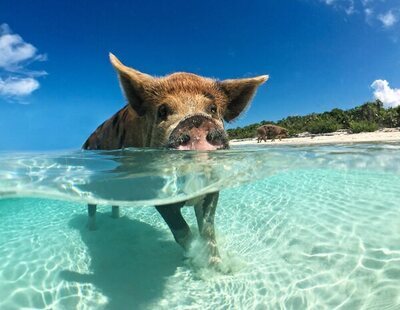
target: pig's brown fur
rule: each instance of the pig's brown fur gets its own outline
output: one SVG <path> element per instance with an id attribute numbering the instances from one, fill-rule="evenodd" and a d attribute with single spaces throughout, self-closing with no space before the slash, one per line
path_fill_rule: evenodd
<path id="1" fill-rule="evenodd" d="M 97 128 L 87 140 L 83 146 L 84 149 L 117 149 L 125 147 L 156 147 L 165 146 L 169 135 L 178 122 L 189 115 L 202 114 L 213 118 L 218 126 L 223 127 L 223 119 L 230 121 L 237 117 L 248 105 L 258 86 L 267 80 L 269 76 L 262 76 L 253 78 L 219 81 L 202 77 L 189 73 L 175 73 L 158 79 L 125 66 L 111 53 L 110 59 L 118 73 L 122 87 L 128 100 L 128 104 Z M 167 104 L 169 110 L 173 112 L 166 122 L 157 122 L 157 110 L 161 104 Z M 208 109 L 212 103 L 217 107 L 217 112 L 211 115 Z"/>
<path id="2" fill-rule="evenodd" d="M 283 138 L 287 138 L 288 136 L 288 130 L 285 128 L 276 125 L 270 124 L 266 124 L 257 128 L 257 132 L 258 136 L 257 138 L 257 142 L 261 142 L 262 140 L 266 141 L 267 139 L 271 139 L 273 142 L 277 137 L 280 141 Z"/>
<path id="3" fill-rule="evenodd" d="M 100 125 L 90 137 L 88 138 L 83 146 L 84 149 L 90 149 L 95 150 L 100 149 L 104 150 L 117 149 L 130 146 L 131 147 L 139 147 L 144 145 L 142 141 L 141 128 L 136 112 L 132 110 L 128 104 L 124 108 L 119 111 L 109 119 Z"/>

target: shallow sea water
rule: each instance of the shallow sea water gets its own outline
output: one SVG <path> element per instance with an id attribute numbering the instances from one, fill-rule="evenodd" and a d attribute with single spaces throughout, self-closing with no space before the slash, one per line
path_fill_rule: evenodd
<path id="1" fill-rule="evenodd" d="M 41 154 L 16 154 L 0 153 L 0 281 L 0 309 L 38 308 L 43 309 L 400 309 L 400 144 L 357 144 L 353 145 L 298 147 L 243 147 L 224 152 L 206 153 L 131 150 L 101 153 L 80 152 Z M 221 189 L 216 218 L 217 239 L 224 263 L 233 271 L 228 274 L 217 273 L 203 266 L 199 242 L 195 241 L 186 257 L 175 243 L 169 230 L 152 205 L 187 199 Z M 86 202 L 100 202 L 96 231 L 86 230 Z M 184 208 L 184 214 L 194 232 L 196 228 L 193 208 Z M 122 218 L 111 219 L 109 205 L 120 203 Z"/>

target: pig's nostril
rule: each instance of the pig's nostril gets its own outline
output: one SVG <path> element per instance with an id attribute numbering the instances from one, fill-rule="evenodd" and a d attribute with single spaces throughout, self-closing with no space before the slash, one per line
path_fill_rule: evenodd
<path id="1" fill-rule="evenodd" d="M 223 144 L 225 139 L 222 133 L 218 130 L 212 130 L 207 134 L 206 139 L 209 143 L 214 145 L 219 144 Z"/>
<path id="2" fill-rule="evenodd" d="M 182 136 L 181 134 L 180 141 L 180 145 L 184 145 L 188 143 L 190 140 L 190 136 L 187 134 L 183 134 Z"/>
<path id="3" fill-rule="evenodd" d="M 212 131 L 208 133 L 206 137 L 206 139 L 209 143 L 216 142 L 216 139 L 217 141 L 219 137 L 217 132 L 213 131 Z"/>

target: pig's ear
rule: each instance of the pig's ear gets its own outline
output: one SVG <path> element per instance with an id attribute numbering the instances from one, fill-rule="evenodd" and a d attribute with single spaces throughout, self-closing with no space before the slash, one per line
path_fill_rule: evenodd
<path id="1" fill-rule="evenodd" d="M 228 122 L 232 121 L 240 115 L 246 108 L 248 106 L 258 87 L 259 86 L 268 80 L 269 76 L 264 74 L 263 76 L 253 77 L 255 78 L 234 79 L 226 80 L 219 82 L 219 85 L 226 95 L 228 99 L 227 106 L 224 115 L 224 120 Z"/>
<path id="2" fill-rule="evenodd" d="M 151 84 L 154 79 L 152 76 L 145 74 L 124 65 L 120 62 L 116 56 L 111 53 L 109 55 L 112 64 L 116 70 L 118 74 L 121 86 L 127 99 L 129 103 L 140 117 L 145 114 L 146 108 L 144 102 L 144 95 L 146 90 Z"/>

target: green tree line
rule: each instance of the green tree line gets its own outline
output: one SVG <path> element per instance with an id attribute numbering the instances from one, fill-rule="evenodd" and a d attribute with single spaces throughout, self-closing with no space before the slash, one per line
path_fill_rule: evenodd
<path id="1" fill-rule="evenodd" d="M 303 116 L 290 116 L 275 122 L 271 121 L 264 121 L 237 128 L 227 130 L 230 139 L 235 139 L 252 138 L 256 136 L 256 129 L 260 126 L 266 124 L 274 124 L 288 129 L 290 136 L 294 136 L 299 133 L 304 132 L 309 132 L 313 134 L 334 132 L 340 129 L 344 129 L 354 133 L 375 131 L 380 128 L 386 127 L 389 128 L 400 127 L 400 106 L 393 108 L 384 108 L 383 103 L 379 100 L 372 102 L 367 102 L 354 108 L 348 110 L 344 110 L 336 108 L 328 112 L 320 113 L 314 113 Z"/>

